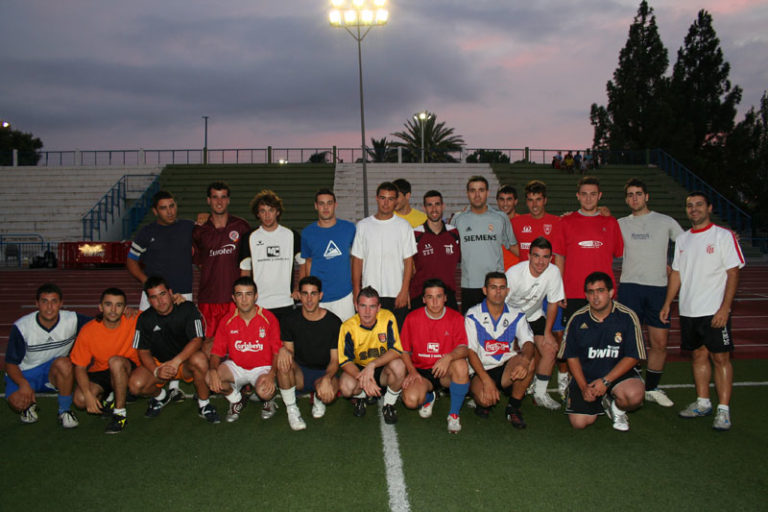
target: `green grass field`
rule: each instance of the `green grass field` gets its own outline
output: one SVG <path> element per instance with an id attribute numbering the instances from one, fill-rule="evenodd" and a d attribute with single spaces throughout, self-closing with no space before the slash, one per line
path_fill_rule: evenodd
<path id="1" fill-rule="evenodd" d="M 290 432 L 282 403 L 275 418 L 263 422 L 258 405 L 250 404 L 237 423 L 210 425 L 197 417 L 192 400 L 168 406 L 156 420 L 144 419 L 145 400 L 129 405 L 127 431 L 113 437 L 103 434 L 105 420 L 80 413 L 80 427 L 66 432 L 55 423 L 56 404 L 53 398 L 40 398 L 40 422 L 23 426 L 9 407 L 0 407 L 0 510 L 50 510 L 58 505 L 79 510 L 355 510 L 369 512 L 390 509 L 378 407 L 369 407 L 366 418 L 353 418 L 350 404 L 341 400 L 329 407 L 325 419 L 312 420 L 308 399 L 298 401 L 309 429 L 302 432 Z M 617 433 L 604 417 L 586 431 L 572 431 L 564 414 L 534 407 L 527 399 L 523 406 L 529 429 L 517 431 L 503 420 L 503 407 L 497 407 L 488 420 L 479 419 L 467 407 L 462 410 L 463 431 L 455 437 L 446 433 L 447 398 L 437 401 L 433 417 L 425 421 L 398 403 L 400 419 L 395 429 L 411 511 L 518 510 L 765 510 L 768 478 L 764 454 L 768 453 L 768 386 L 736 386 L 732 403 L 733 430 L 724 434 L 711 429 L 712 418 L 682 420 L 675 414 L 695 397 L 692 388 L 669 388 L 668 393 L 677 404 L 670 410 L 651 403 L 630 415 L 631 432 Z M 768 380 L 768 360 L 738 360 L 734 362 L 737 382 Z M 670 363 L 663 381 L 666 385 L 691 383 L 689 364 Z M 223 415 L 227 402 L 217 397 L 213 401 Z"/>

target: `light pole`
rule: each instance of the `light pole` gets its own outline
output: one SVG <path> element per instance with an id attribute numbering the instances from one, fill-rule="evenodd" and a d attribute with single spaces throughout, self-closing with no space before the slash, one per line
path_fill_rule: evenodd
<path id="1" fill-rule="evenodd" d="M 204 136 L 203 159 L 203 164 L 207 166 L 208 160 L 207 154 L 208 148 L 207 149 L 208 132 L 208 122 L 209 116 L 205 115 L 201 117 L 204 119 Z"/>
<path id="2" fill-rule="evenodd" d="M 426 146 L 425 137 L 425 122 L 430 119 L 431 119 L 432 115 L 427 111 L 423 111 L 413 116 L 414 119 L 420 123 L 421 133 L 421 156 L 420 160 L 423 165 L 425 162 L 425 144 Z"/>
<path id="3" fill-rule="evenodd" d="M 364 108 L 362 62 L 361 43 L 373 26 L 387 24 L 389 13 L 384 7 L 386 0 L 331 0 L 332 9 L 329 13 L 329 20 L 332 26 L 344 28 L 357 42 L 358 54 L 361 129 L 361 141 L 363 172 L 364 217 L 369 216 L 368 198 L 367 167 Z"/>

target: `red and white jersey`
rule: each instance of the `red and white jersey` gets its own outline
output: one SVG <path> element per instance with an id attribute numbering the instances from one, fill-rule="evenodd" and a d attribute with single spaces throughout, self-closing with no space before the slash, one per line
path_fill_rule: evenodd
<path id="1" fill-rule="evenodd" d="M 401 334 L 401 340 L 403 351 L 411 353 L 411 359 L 415 367 L 421 369 L 431 369 L 437 361 L 460 345 L 468 345 L 463 316 L 451 308 L 445 308 L 442 316 L 438 319 L 434 319 L 428 316 L 426 308 L 422 307 L 412 312 L 406 317 Z"/>
<path id="2" fill-rule="evenodd" d="M 554 254 L 563 254 L 563 243 L 560 225 L 561 220 L 560 217 L 550 214 L 546 214 L 540 219 L 536 219 L 529 214 L 517 215 L 511 220 L 514 234 L 519 243 L 520 251 L 520 261 L 525 261 L 529 259 L 530 245 L 532 241 L 541 236 L 545 237 L 552 245 Z"/>
<path id="3" fill-rule="evenodd" d="M 727 270 L 735 267 L 742 268 L 745 262 L 740 246 L 732 231 L 710 223 L 706 228 L 698 230 L 689 230 L 680 235 L 676 240 L 674 259 L 672 265 L 672 269 L 680 272 L 681 284 L 679 299 L 679 311 L 681 316 L 698 317 L 714 315 L 722 304 L 727 280 Z"/>
<path id="4" fill-rule="evenodd" d="M 246 370 L 264 366 L 272 366 L 274 356 L 282 346 L 279 323 L 274 315 L 266 309 L 256 306 L 259 311 L 247 324 L 236 309 L 233 315 L 220 323 L 214 341 L 211 354 L 221 357 L 228 356 L 237 366 Z"/>

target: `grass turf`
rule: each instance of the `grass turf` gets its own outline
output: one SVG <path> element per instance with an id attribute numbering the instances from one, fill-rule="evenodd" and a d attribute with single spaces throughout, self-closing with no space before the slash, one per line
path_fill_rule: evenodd
<path id="1" fill-rule="evenodd" d="M 272 420 L 260 420 L 258 405 L 250 404 L 236 424 L 210 425 L 198 418 L 192 400 L 168 406 L 156 420 L 144 419 L 145 400 L 130 405 L 126 431 L 113 437 L 102 434 L 106 421 L 80 413 L 81 427 L 67 432 L 60 428 L 55 421 L 56 402 L 53 398 L 40 398 L 40 422 L 23 426 L 7 406 L 0 409 L 0 479 L 3 483 L 0 510 L 45 510 L 63 503 L 81 510 L 205 510 L 388 510 L 388 498 L 377 407 L 370 407 L 366 418 L 352 418 L 351 407 L 344 399 L 329 407 L 324 419 L 312 420 L 307 399 L 299 402 L 309 430 L 290 432 L 283 406 Z M 518 432 L 503 420 L 503 403 L 484 421 L 464 407 L 460 435 L 447 435 L 445 420 L 449 406 L 447 396 L 437 401 L 432 419 L 423 420 L 398 404 L 400 420 L 396 427 L 411 510 L 586 510 L 618 507 L 625 510 L 700 510 L 733 509 L 755 510 L 763 508 L 767 472 L 764 458 L 768 445 L 766 402 L 768 387 L 736 387 L 732 401 L 734 429 L 726 434 L 711 430 L 712 417 L 690 420 L 677 419 L 677 411 L 695 397 L 691 388 L 667 390 L 676 405 L 669 410 L 650 403 L 630 415 L 631 432 L 615 433 L 606 417 L 584 431 L 572 431 L 564 414 L 533 407 L 528 399 L 522 405 L 529 428 Z M 736 381 L 763 381 L 768 373 L 767 360 L 735 360 Z M 690 383 L 690 366 L 684 363 L 670 363 L 663 384 Z M 223 417 L 227 402 L 218 398 L 213 400 Z"/>

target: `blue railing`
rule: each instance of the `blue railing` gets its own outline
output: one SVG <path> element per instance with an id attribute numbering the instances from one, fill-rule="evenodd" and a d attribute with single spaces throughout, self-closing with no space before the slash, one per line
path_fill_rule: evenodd
<path id="1" fill-rule="evenodd" d="M 128 198 L 128 194 L 133 191 L 128 181 L 139 179 L 143 182 L 150 177 L 156 177 L 156 175 L 149 174 L 131 175 L 123 175 L 82 218 L 83 236 L 83 240 L 100 240 L 102 235 L 102 229 L 106 230 L 112 225 L 121 217 Z"/>
<path id="2" fill-rule="evenodd" d="M 160 189 L 159 175 L 152 182 L 143 193 L 133 204 L 123 219 L 122 234 L 122 239 L 124 240 L 129 238 L 131 234 L 141 222 L 151 207 L 151 202 L 152 198 Z"/>
<path id="3" fill-rule="evenodd" d="M 55 250 L 54 246 L 40 235 L 35 233 L 24 233 L 12 234 L 0 234 L 0 254 L 2 258 L 0 265 L 21 267 L 25 262 L 29 263 L 33 261 L 36 256 L 41 256 L 47 251 Z"/>

